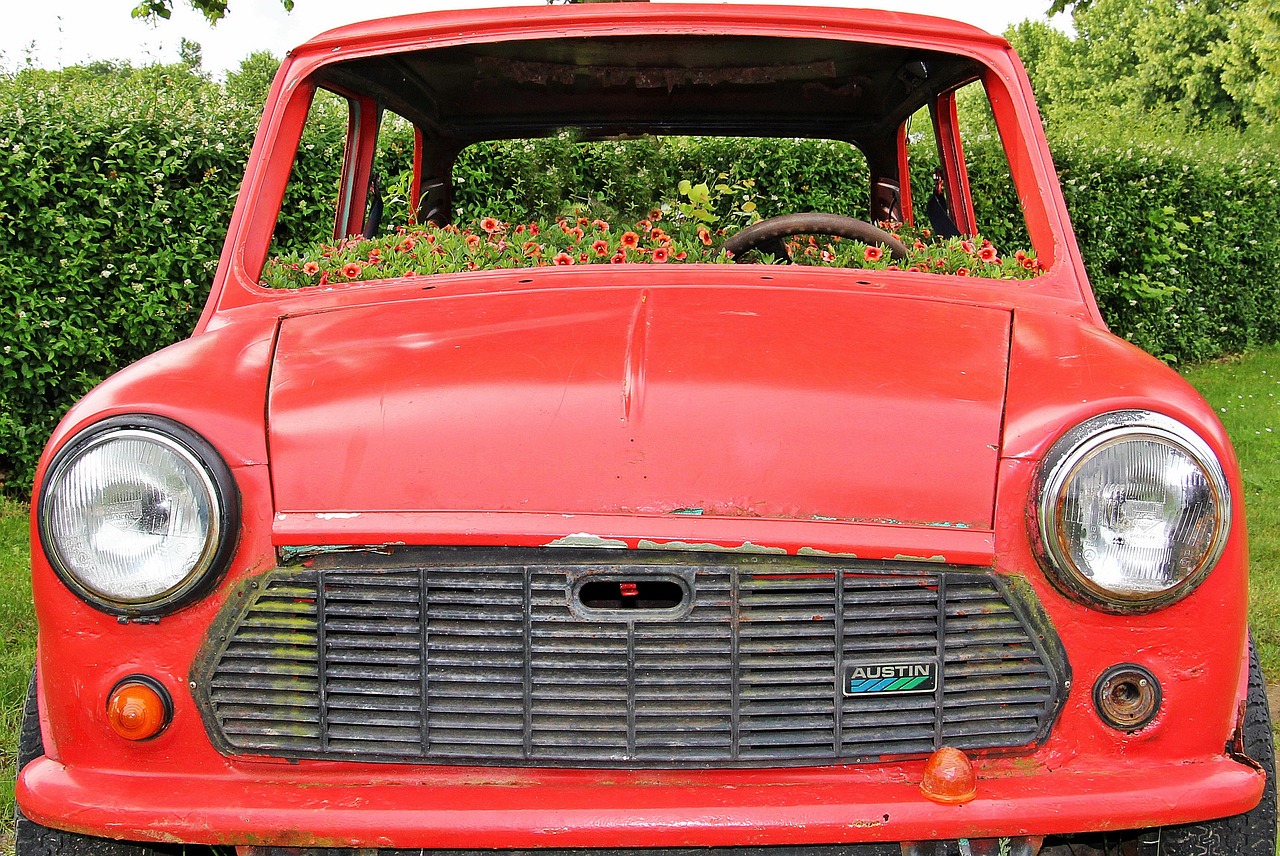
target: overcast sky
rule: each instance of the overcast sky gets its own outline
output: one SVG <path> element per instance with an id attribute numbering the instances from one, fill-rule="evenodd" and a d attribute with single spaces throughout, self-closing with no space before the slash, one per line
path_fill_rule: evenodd
<path id="1" fill-rule="evenodd" d="M 50 69 L 95 60 L 130 60 L 137 64 L 153 61 L 170 62 L 177 60 L 180 40 L 186 38 L 202 45 L 205 70 L 218 73 L 234 67 L 254 50 L 270 50 L 278 57 L 291 47 L 324 30 L 352 21 L 434 9 L 529 4 L 530 0 L 416 0 L 297 0 L 294 12 L 286 13 L 278 0 L 230 0 L 228 16 L 214 28 L 179 0 L 172 19 L 151 24 L 131 18 L 130 12 L 137 0 L 7 0 L 0 31 L 0 69 L 12 71 L 29 64 Z M 1041 19 L 1051 0 L 870 0 L 841 3 L 818 1 L 813 4 L 867 6 L 956 18 L 999 34 L 1010 24 L 1029 18 Z"/>

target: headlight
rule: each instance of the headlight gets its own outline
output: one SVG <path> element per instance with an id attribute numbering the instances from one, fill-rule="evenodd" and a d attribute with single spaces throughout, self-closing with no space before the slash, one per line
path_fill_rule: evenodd
<path id="1" fill-rule="evenodd" d="M 1038 508 L 1038 532 L 1049 570 L 1061 586 L 1088 604 L 1110 611 L 1150 610 L 1168 605 L 1186 595 L 1200 583 L 1219 558 L 1226 543 L 1231 517 L 1230 495 L 1221 466 L 1207 443 L 1174 419 L 1146 411 L 1120 411 L 1086 421 L 1059 440 L 1051 450 L 1042 469 Z"/>
<path id="2" fill-rule="evenodd" d="M 207 442 L 179 424 L 154 416 L 113 417 L 87 429 L 61 449 L 52 462 L 39 496 L 38 528 L 43 548 L 57 574 L 70 588 L 95 607 L 117 614 L 150 614 L 174 609 L 207 590 L 224 570 L 234 548 L 238 517 L 238 497 L 228 468 Z"/>

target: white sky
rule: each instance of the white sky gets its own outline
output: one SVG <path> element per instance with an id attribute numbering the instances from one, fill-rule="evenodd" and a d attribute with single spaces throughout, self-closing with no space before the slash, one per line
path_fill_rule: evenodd
<path id="1" fill-rule="evenodd" d="M 152 25 L 129 16 L 137 0 L 4 0 L 3 24 L 0 28 L 0 70 L 12 71 L 30 64 L 52 69 L 94 60 L 130 60 L 137 64 L 177 61 L 180 39 L 186 38 L 202 45 L 204 69 L 219 73 L 233 67 L 255 50 L 269 50 L 277 56 L 321 31 L 353 21 L 435 9 L 530 4 L 531 0 L 367 0 L 297 0 L 294 12 L 286 13 L 278 0 L 230 0 L 228 15 L 214 28 L 180 0 L 176 0 L 173 18 Z M 845 4 L 829 0 L 809 0 L 810 4 L 866 6 L 955 18 L 999 34 L 1010 24 L 1029 18 L 1042 19 L 1051 0 L 851 0 Z"/>

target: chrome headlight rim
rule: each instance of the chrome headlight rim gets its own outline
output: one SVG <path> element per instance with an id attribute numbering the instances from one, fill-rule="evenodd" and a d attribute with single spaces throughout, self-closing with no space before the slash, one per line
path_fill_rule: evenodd
<path id="1" fill-rule="evenodd" d="M 210 443 L 194 431 L 173 419 L 151 414 L 128 414 L 109 417 L 82 429 L 55 453 L 47 468 L 36 499 L 36 527 L 42 551 L 54 573 L 67 588 L 95 609 L 117 616 L 156 616 L 176 611 L 206 595 L 226 573 L 238 543 L 240 523 L 240 495 L 230 468 Z M 115 439 L 144 439 L 168 449 L 194 470 L 208 494 L 210 505 L 209 535 L 194 567 L 175 585 L 154 596 L 140 598 L 114 597 L 84 582 L 70 567 L 52 531 L 49 518 L 52 493 L 68 470 L 88 452 Z"/>
<path id="2" fill-rule="evenodd" d="M 1150 410 L 1122 410 L 1100 414 L 1074 426 L 1055 442 L 1043 460 L 1032 496 L 1037 555 L 1048 576 L 1061 591 L 1088 606 L 1112 614 L 1150 613 L 1174 604 L 1192 593 L 1207 577 L 1222 556 L 1229 539 L 1233 513 L 1230 487 L 1217 453 L 1197 433 L 1177 419 Z M 1217 523 L 1211 544 L 1192 572 L 1165 590 L 1139 593 L 1121 593 L 1095 583 L 1078 568 L 1055 531 L 1064 497 L 1063 488 L 1081 465 L 1106 447 L 1133 439 L 1145 439 L 1168 445 L 1187 456 L 1206 476 L 1218 510 Z"/>

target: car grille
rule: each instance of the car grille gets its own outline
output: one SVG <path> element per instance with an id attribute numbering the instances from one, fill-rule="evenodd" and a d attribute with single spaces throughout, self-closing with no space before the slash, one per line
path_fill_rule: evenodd
<path id="1" fill-rule="evenodd" d="M 300 566 L 281 567 L 243 584 L 223 614 L 192 676 L 206 725 L 217 745 L 229 754 L 423 763 L 585 767 L 744 766 L 825 764 L 927 754 L 942 744 L 968 750 L 1014 749 L 1043 741 L 1064 695 L 1067 665 L 1059 644 L 1029 592 L 997 574 L 947 566 L 711 553 L 422 548 L 381 555 L 366 553 L 320 555 Z M 660 580 L 671 598 L 628 610 L 616 603 L 593 607 L 585 591 Z M 886 664 L 936 672 L 936 688 L 922 677 L 916 690 L 849 693 Z"/>

